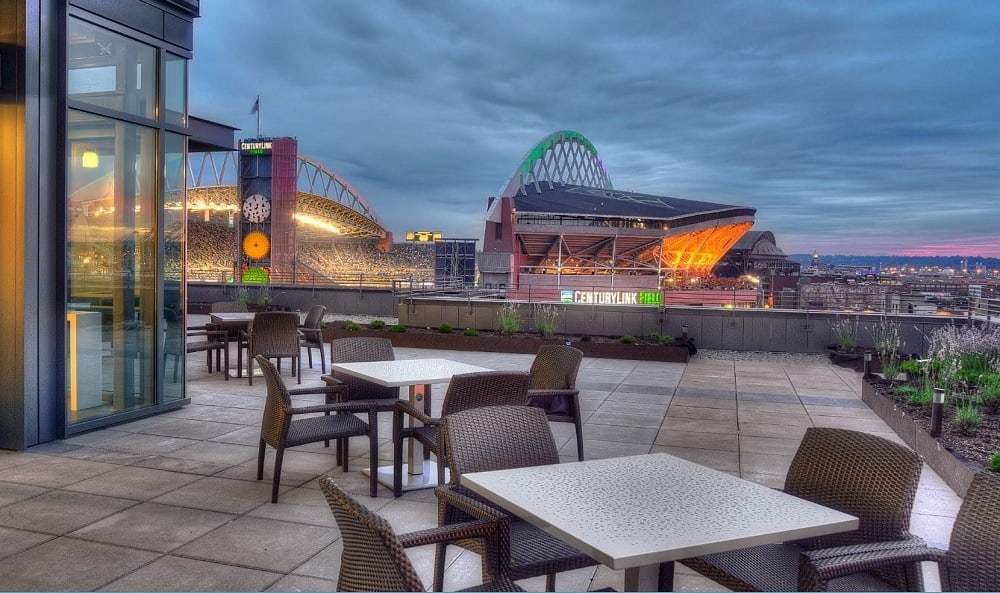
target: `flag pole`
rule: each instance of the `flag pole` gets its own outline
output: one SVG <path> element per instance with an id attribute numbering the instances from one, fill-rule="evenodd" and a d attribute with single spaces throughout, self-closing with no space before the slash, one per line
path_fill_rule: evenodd
<path id="1" fill-rule="evenodd" d="M 257 118 L 257 138 L 260 138 L 260 117 L 259 100 L 259 96 L 257 97 L 258 105 L 256 114 Z"/>

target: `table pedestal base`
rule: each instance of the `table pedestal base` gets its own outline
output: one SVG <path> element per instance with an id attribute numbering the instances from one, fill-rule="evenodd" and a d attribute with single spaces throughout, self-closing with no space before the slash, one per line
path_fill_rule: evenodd
<path id="1" fill-rule="evenodd" d="M 624 592 L 673 592 L 674 561 L 670 561 L 659 564 L 648 565 L 625 569 L 625 577 Z"/>
<path id="2" fill-rule="evenodd" d="M 437 463 L 433 460 L 423 461 L 423 474 L 409 474 L 409 464 L 403 463 L 402 468 L 402 491 L 406 491 L 433 488 L 438 485 Z M 388 488 L 393 490 L 393 479 L 394 475 L 392 466 L 377 467 L 377 482 Z M 370 468 L 365 468 L 361 471 L 366 476 L 370 476 Z M 448 470 L 445 469 L 445 483 L 448 478 Z"/>

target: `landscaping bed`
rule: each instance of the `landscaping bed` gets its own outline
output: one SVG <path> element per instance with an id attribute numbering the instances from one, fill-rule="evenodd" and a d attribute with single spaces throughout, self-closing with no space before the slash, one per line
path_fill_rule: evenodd
<path id="1" fill-rule="evenodd" d="M 403 332 L 390 331 L 387 327 L 376 329 L 361 327 L 350 329 L 345 321 L 337 321 L 329 324 L 323 328 L 323 342 L 338 338 L 357 336 L 376 336 L 389 338 L 395 347 L 425 348 L 447 350 L 535 354 L 542 344 L 567 344 L 579 349 L 588 357 L 687 363 L 692 349 L 686 344 L 665 344 L 639 340 L 627 344 L 609 337 L 569 336 L 555 335 L 547 338 L 538 334 L 519 332 L 508 333 L 480 332 L 473 336 L 466 335 L 460 330 L 442 332 L 436 329 L 408 328 Z"/>

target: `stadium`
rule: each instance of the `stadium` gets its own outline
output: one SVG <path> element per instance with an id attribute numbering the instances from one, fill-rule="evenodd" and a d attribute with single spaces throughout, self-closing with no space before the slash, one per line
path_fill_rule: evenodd
<path id="1" fill-rule="evenodd" d="M 712 286 L 712 269 L 752 226 L 756 209 L 615 190 L 593 143 L 576 131 L 560 131 L 547 136 L 529 150 L 495 197 L 490 197 L 484 219 L 482 250 L 477 254 L 472 240 L 462 240 L 464 249 L 435 250 L 450 240 L 428 233 L 414 234 L 434 241 L 396 243 L 369 201 L 335 172 L 296 152 L 295 139 L 274 139 L 276 155 L 281 141 L 291 141 L 285 151 L 295 151 L 294 171 L 282 173 L 294 180 L 294 199 L 287 213 L 287 226 L 272 231 L 267 282 L 326 284 L 383 284 L 405 279 L 448 281 L 504 292 L 511 298 L 526 293 L 559 300 L 567 289 L 608 292 L 626 289 L 657 291 L 673 287 Z M 190 153 L 187 172 L 187 278 L 194 281 L 246 282 L 246 254 L 241 252 L 247 216 L 246 197 L 240 195 L 240 151 Z M 464 263 L 458 267 L 441 265 L 442 256 L 454 260 L 458 251 Z M 269 216 L 278 225 L 282 215 L 277 201 Z M 168 208 L 185 208 L 177 192 Z"/>

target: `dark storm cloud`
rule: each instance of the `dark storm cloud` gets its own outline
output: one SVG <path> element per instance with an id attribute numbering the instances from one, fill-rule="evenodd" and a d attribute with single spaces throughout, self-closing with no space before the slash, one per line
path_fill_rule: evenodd
<path id="1" fill-rule="evenodd" d="M 363 194 L 395 233 L 429 228 L 456 237 L 480 236 L 487 196 L 495 194 L 531 147 L 553 131 L 573 128 L 593 140 L 618 189 L 757 207 L 757 229 L 773 230 L 785 251 L 881 253 L 962 246 L 967 255 L 1000 255 L 1000 235 L 996 231 L 1000 137 L 1000 44 L 996 37 L 1000 8 L 991 3 L 915 2 L 555 2 L 458 2 L 202 0 L 191 79 L 191 112 L 242 128 L 243 138 L 255 135 L 255 117 L 247 114 L 256 95 L 261 95 L 261 134 L 298 137 L 300 151 L 337 172 Z"/>

